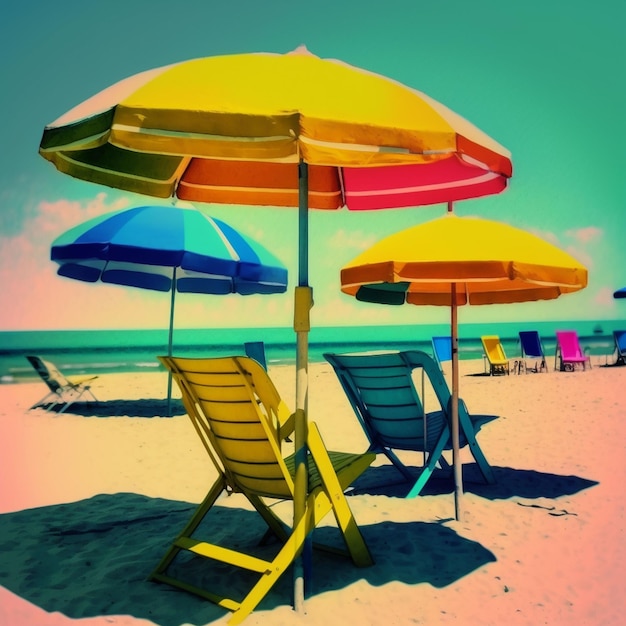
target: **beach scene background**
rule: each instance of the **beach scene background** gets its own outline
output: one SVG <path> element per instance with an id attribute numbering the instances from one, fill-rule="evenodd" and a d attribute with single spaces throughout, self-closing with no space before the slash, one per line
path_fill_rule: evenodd
<path id="1" fill-rule="evenodd" d="M 149 204 L 185 207 L 186 203 L 123 192 L 63 176 L 37 154 L 44 127 L 99 91 L 136 73 L 197 57 L 254 52 L 286 53 L 303 45 L 319 57 L 339 59 L 422 91 L 473 123 L 512 153 L 513 176 L 502 194 L 455 203 L 454 213 L 500 221 L 535 234 L 569 253 L 588 269 L 588 287 L 553 301 L 460 308 L 460 394 L 471 413 L 498 415 L 476 438 L 495 473 L 495 485 L 484 484 L 467 449 L 462 450 L 464 486 L 462 520 L 455 520 L 451 477 L 436 473 L 418 498 L 405 499 L 409 484 L 380 456 L 348 492 L 348 500 L 376 563 L 363 570 L 328 555 L 316 555 L 304 613 L 293 611 L 293 577 L 285 575 L 244 623 L 262 626 L 319 626 L 323 624 L 499 626 L 613 626 L 626 622 L 625 564 L 626 367 L 615 367 L 612 331 L 626 329 L 626 302 L 613 299 L 613 292 L 626 285 L 624 152 L 623 30 L 625 3 L 546 0 L 513 3 L 398 0 L 369 4 L 355 0 L 207 2 L 203 0 L 133 0 L 125 3 L 27 0 L 4 5 L 0 22 L 0 146 L 0 523 L 0 626 L 203 626 L 227 623 L 228 612 L 200 598 L 146 579 L 215 479 L 215 471 L 178 400 L 170 417 L 165 414 L 167 375 L 155 359 L 167 349 L 170 298 L 163 294 L 60 278 L 49 247 L 59 235 L 85 221 L 114 211 Z M 448 307 L 387 307 L 360 302 L 340 292 L 339 269 L 385 236 L 445 214 L 446 205 L 393 210 L 309 212 L 310 280 L 312 291 L 308 408 L 329 449 L 363 453 L 369 443 L 323 353 L 410 349 L 430 351 L 431 337 L 450 334 Z M 243 352 L 244 342 L 263 341 L 271 377 L 289 408 L 295 405 L 293 294 L 298 264 L 297 211 L 267 207 L 197 206 L 268 248 L 290 270 L 288 293 L 272 296 L 177 296 L 173 354 L 206 357 Z M 518 331 L 537 330 L 543 341 L 550 373 L 485 376 L 480 335 L 499 334 L 510 360 L 519 358 Z M 98 376 L 90 383 L 99 403 L 79 401 L 63 414 L 31 406 L 48 390 L 24 357 L 35 353 L 57 364 L 65 374 Z M 251 506 L 235 495 L 220 497 L 207 530 L 214 536 L 253 543 L 265 530 Z M 575 329 L 591 358 L 592 369 L 554 372 L 555 331 Z M 409 452 L 401 457 L 416 474 L 424 458 Z M 207 587 L 223 582 L 223 570 L 207 569 Z M 325 519 L 321 534 L 332 533 L 333 520 Z M 450 385 L 450 363 L 442 369 Z"/>

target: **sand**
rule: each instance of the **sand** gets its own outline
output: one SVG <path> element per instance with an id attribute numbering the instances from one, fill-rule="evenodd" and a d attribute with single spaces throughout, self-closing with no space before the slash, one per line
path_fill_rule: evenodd
<path id="1" fill-rule="evenodd" d="M 360 570 L 343 558 L 314 553 L 312 586 L 304 614 L 293 612 L 291 575 L 284 576 L 244 624 L 269 626 L 338 624 L 577 625 L 599 626 L 624 623 L 626 556 L 625 500 L 626 367 L 595 367 L 586 371 L 487 377 L 479 360 L 461 362 L 460 391 L 471 412 L 501 416 L 481 430 L 477 439 L 493 468 L 498 483 L 484 485 L 468 451 L 463 451 L 465 487 L 461 521 L 455 521 L 451 478 L 433 477 L 420 497 L 403 499 L 409 486 L 381 456 L 356 484 L 348 500 L 377 564 Z M 178 401 L 172 418 L 163 417 L 166 375 L 159 373 L 101 375 L 92 385 L 100 405 L 91 408 L 81 403 L 62 415 L 27 408 L 45 392 L 42 382 L 0 386 L 0 626 L 204 625 L 225 623 L 230 614 L 203 599 L 145 579 L 214 480 L 215 472 Z M 328 448 L 360 452 L 368 443 L 329 365 L 310 365 L 309 417 L 317 422 Z M 222 497 L 212 529 L 216 536 L 261 536 L 264 527 L 242 496 Z M 293 366 L 270 366 L 270 374 L 289 405 L 293 407 L 295 372 Z M 406 453 L 402 458 L 413 466 L 422 462 L 419 453 Z"/>

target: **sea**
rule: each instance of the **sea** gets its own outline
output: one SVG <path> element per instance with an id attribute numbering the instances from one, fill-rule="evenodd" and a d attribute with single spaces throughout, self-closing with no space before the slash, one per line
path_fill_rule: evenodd
<path id="1" fill-rule="evenodd" d="M 159 371 L 162 367 L 156 357 L 167 353 L 168 329 L 123 330 L 70 330 L 0 331 L 0 384 L 37 380 L 37 375 L 24 356 L 34 354 L 52 362 L 68 376 L 122 372 Z M 626 320 L 517 322 L 459 325 L 459 359 L 481 359 L 483 354 L 480 336 L 489 334 L 499 335 L 509 360 L 520 355 L 518 332 L 524 330 L 537 330 L 542 338 L 545 353 L 550 358 L 555 354 L 555 330 L 576 330 L 583 346 L 598 362 L 609 361 L 614 348 L 613 331 L 626 328 Z M 450 335 L 448 324 L 312 327 L 309 337 L 309 362 L 323 362 L 325 352 L 357 352 L 379 350 L 422 350 L 432 355 L 431 337 Z M 172 353 L 177 356 L 205 357 L 244 354 L 244 342 L 264 342 L 268 365 L 295 363 L 296 340 L 293 328 L 213 328 L 209 329 L 175 329 Z"/>

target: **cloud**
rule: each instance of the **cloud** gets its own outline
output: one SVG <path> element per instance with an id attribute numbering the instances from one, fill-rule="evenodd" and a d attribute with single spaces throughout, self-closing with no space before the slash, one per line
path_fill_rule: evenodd
<path id="1" fill-rule="evenodd" d="M 604 233 L 602 229 L 594 226 L 581 227 L 583 228 L 565 230 L 561 238 L 558 234 L 551 231 L 547 231 L 536 229 L 529 229 L 533 234 L 570 254 L 574 258 L 588 268 L 592 268 L 594 264 L 594 258 L 592 254 L 589 250 L 590 245 L 602 239 Z"/>
<path id="2" fill-rule="evenodd" d="M 105 193 L 101 193 L 86 203 L 62 199 L 51 202 L 43 201 L 37 207 L 36 216 L 25 221 L 21 233 L 15 236 L 0 236 L 0 284 L 6 303 L 0 310 L 0 328 L 7 330 L 70 327 L 94 327 L 88 323 L 90 310 L 89 298 L 91 292 L 85 290 L 87 285 L 75 281 L 59 279 L 56 275 L 56 265 L 50 261 L 50 248 L 52 241 L 66 230 L 90 218 L 128 206 L 126 199 L 110 201 Z M 102 302 L 107 295 L 106 289 L 97 293 L 98 305 L 93 297 L 94 313 L 103 317 Z"/>
<path id="3" fill-rule="evenodd" d="M 372 234 L 366 234 L 362 231 L 352 231 L 348 232 L 343 229 L 339 229 L 331 236 L 328 242 L 327 247 L 331 249 L 348 250 L 353 250 L 358 251 L 365 250 L 372 246 L 377 240 L 376 236 Z"/>
<path id="4" fill-rule="evenodd" d="M 593 303 L 598 306 L 604 309 L 615 309 L 615 300 L 613 297 L 613 292 L 614 290 L 607 286 L 605 286 L 598 289 L 595 293 L 593 297 Z"/>
<path id="5" fill-rule="evenodd" d="M 581 228 L 567 230 L 565 234 L 569 237 L 572 238 L 578 242 L 583 244 L 587 244 L 598 240 L 602 237 L 603 233 L 602 229 L 592 226 Z"/>

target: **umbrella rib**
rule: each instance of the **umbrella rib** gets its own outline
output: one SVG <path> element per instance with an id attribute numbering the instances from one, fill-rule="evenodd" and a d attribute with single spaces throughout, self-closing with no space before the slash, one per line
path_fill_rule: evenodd
<path id="1" fill-rule="evenodd" d="M 233 260 L 239 261 L 241 260 L 235 249 L 230 242 L 216 222 L 210 216 L 202 214 L 204 217 L 213 227 L 231 256 Z"/>

